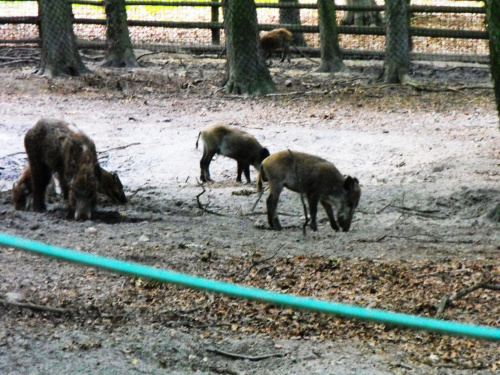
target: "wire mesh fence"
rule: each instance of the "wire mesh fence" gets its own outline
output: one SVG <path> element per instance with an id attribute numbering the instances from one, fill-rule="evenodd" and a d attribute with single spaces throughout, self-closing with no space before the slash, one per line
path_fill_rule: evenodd
<path id="1" fill-rule="evenodd" d="M 443 59 L 443 54 L 462 55 L 451 60 L 477 61 L 480 55 L 485 62 L 489 52 L 487 28 L 483 2 L 475 1 L 437 1 L 430 5 L 424 0 L 406 0 L 408 15 L 410 59 L 417 58 L 419 54 L 425 54 L 425 60 Z M 156 44 L 209 47 L 225 44 L 224 19 L 224 1 L 158 1 L 127 1 L 127 15 L 131 41 L 135 44 Z M 344 58 L 383 58 L 386 47 L 387 22 L 386 5 L 383 0 L 348 0 L 336 2 L 336 17 L 340 46 L 344 52 Z M 313 0 L 258 0 L 256 4 L 258 28 L 261 34 L 274 28 L 285 27 L 293 32 L 293 45 L 305 48 L 304 52 L 318 55 L 320 46 L 317 2 Z M 32 0 L 14 1 L 1 0 L 0 5 L 0 44 L 35 42 L 40 39 L 37 25 L 40 21 L 37 1 Z M 106 15 L 103 1 L 95 0 L 72 0 L 73 28 L 78 42 L 106 43 Z"/>

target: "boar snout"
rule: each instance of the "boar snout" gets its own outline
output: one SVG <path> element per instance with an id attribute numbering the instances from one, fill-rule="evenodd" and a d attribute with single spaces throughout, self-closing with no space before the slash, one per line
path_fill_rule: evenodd
<path id="1" fill-rule="evenodd" d="M 80 221 L 91 220 L 92 214 L 92 209 L 88 204 L 88 202 L 82 201 L 77 201 L 76 207 L 75 210 L 75 219 L 76 221 Z"/>
<path id="2" fill-rule="evenodd" d="M 344 233 L 349 231 L 354 214 L 355 210 L 359 203 L 361 192 L 357 178 L 353 178 L 349 176 L 347 176 L 343 184 L 345 194 L 344 196 L 344 200 L 339 210 L 337 220 Z"/>
<path id="3" fill-rule="evenodd" d="M 350 217 L 339 214 L 337 218 L 337 220 L 343 232 L 348 232 L 350 228 L 352 219 L 352 215 L 350 215 Z"/>

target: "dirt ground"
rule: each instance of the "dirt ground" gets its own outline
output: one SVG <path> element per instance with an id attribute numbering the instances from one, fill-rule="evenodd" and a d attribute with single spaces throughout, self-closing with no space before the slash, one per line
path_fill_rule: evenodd
<path id="1" fill-rule="evenodd" d="M 95 73 L 81 78 L 47 80 L 32 74 L 35 69 L 10 67 L 0 70 L 0 231 L 7 233 L 97 254 L 222 280 L 354 304 L 434 317 L 441 296 L 489 278 L 500 282 L 498 258 L 500 251 L 499 222 L 491 214 L 500 202 L 500 135 L 488 68 L 476 65 L 423 64 L 412 66 L 412 73 L 420 87 L 383 85 L 376 81 L 380 62 L 346 62 L 352 71 L 332 76 L 312 73 L 309 61 L 293 60 L 291 65 L 273 64 L 272 73 L 278 88 L 277 94 L 259 98 L 227 96 L 217 87 L 223 76 L 223 60 L 179 55 L 155 55 L 141 59 L 144 68 L 126 71 L 103 69 L 91 62 L 99 58 L 86 51 L 86 61 Z M 494 374 L 500 367 L 499 344 L 420 332 L 277 308 L 169 286 L 31 255 L 11 248 L 0 248 L 0 353 L 0 373 L 11 374 L 119 374 Z M 272 152 L 288 149 L 309 152 L 331 160 L 341 172 L 359 178 L 363 194 L 350 233 L 333 233 L 321 208 L 319 231 L 302 233 L 304 218 L 299 195 L 285 191 L 278 204 L 284 231 L 268 231 L 263 198 L 252 213 L 256 186 L 236 183 L 236 162 L 219 156 L 211 164 L 212 183 L 198 184 L 201 150 L 194 148 L 200 128 L 213 123 L 231 124 L 249 132 Z M 130 201 L 121 207 L 101 198 L 95 220 L 79 222 L 67 219 L 62 202 L 51 203 L 46 214 L 13 210 L 10 200 L 11 188 L 26 164 L 23 135 L 42 116 L 72 121 L 95 141 L 103 168 L 118 172 Z M 448 307 L 443 318 L 470 323 L 500 326 L 499 292 L 483 289 Z M 65 312 L 32 310 L 7 304 L 9 294 L 35 304 L 60 308 Z M 243 355 L 248 359 L 230 358 L 227 353 Z"/>

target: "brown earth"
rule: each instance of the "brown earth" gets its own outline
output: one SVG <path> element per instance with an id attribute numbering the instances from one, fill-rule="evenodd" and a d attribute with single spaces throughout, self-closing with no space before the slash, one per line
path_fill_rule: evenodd
<path id="1" fill-rule="evenodd" d="M 99 68 L 87 60 L 95 73 L 81 78 L 48 80 L 33 75 L 33 67 L 0 69 L 0 231 L 74 249 L 213 278 L 295 294 L 433 317 L 442 296 L 490 278 L 499 283 L 499 223 L 487 217 L 499 202 L 499 130 L 489 75 L 487 67 L 475 65 L 418 64 L 411 69 L 420 87 L 382 85 L 376 80 L 380 63 L 347 62 L 352 72 L 334 76 L 311 73 L 312 64 L 298 59 L 271 69 L 279 93 L 259 98 L 226 96 L 217 86 L 223 75 L 223 60 L 161 54 L 141 58 L 142 69 L 121 71 Z M 296 311 L 189 290 L 34 256 L 12 248 L 0 248 L 0 297 L 11 293 L 32 303 L 65 309 L 65 313 L 37 311 L 0 303 L 0 373 L 19 374 L 72 373 L 271 374 L 494 374 L 500 365 L 498 343 L 438 335 Z M 298 194 L 284 192 L 279 205 L 284 231 L 267 230 L 264 198 L 252 213 L 256 186 L 236 183 L 236 162 L 219 156 L 211 163 L 212 184 L 198 185 L 200 151 L 194 147 L 200 127 L 215 123 L 226 123 L 249 131 L 273 152 L 289 148 L 316 154 L 334 162 L 341 172 L 358 177 L 362 185 L 362 198 L 350 233 L 333 233 L 321 208 L 319 231 L 302 233 L 304 219 Z M 47 214 L 14 211 L 10 202 L 10 189 L 26 162 L 23 146 L 24 133 L 43 115 L 73 121 L 96 142 L 102 167 L 118 173 L 130 198 L 128 205 L 117 206 L 102 198 L 94 221 L 78 222 L 66 219 L 62 201 L 50 205 Z M 446 307 L 444 319 L 500 327 L 499 292 L 481 289 Z M 214 353 L 211 348 L 247 356 L 284 354 L 261 360 L 241 360 Z"/>

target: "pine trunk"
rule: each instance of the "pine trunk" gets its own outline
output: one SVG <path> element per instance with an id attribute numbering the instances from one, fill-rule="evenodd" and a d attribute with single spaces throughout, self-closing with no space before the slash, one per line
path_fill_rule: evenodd
<path id="1" fill-rule="evenodd" d="M 284 24 L 287 25 L 291 24 L 296 25 L 301 25 L 300 9 L 296 8 L 280 8 L 279 12 L 280 16 L 280 24 Z M 302 32 L 295 32 L 291 30 L 293 36 L 292 40 L 292 44 L 296 46 L 305 46 L 307 45 Z M 298 4 L 298 0 L 279 0 L 278 3 L 287 3 Z"/>
<path id="2" fill-rule="evenodd" d="M 383 77 L 385 83 L 402 83 L 408 75 L 409 67 L 409 49 L 407 4 L 407 0 L 386 0 L 386 56 L 384 64 L 384 70 Z"/>
<path id="3" fill-rule="evenodd" d="M 349 10 L 344 13 L 344 16 L 341 21 L 341 25 L 371 26 L 378 26 L 382 25 L 382 18 L 379 11 L 353 11 Z M 347 5 L 362 6 L 377 6 L 375 0 L 347 0 Z"/>
<path id="4" fill-rule="evenodd" d="M 244 94 L 257 95 L 270 93 L 274 91 L 275 87 L 268 68 L 264 61 L 260 47 L 260 41 L 257 26 L 257 15 L 254 0 L 227 0 L 224 16 L 225 26 L 227 58 L 228 80 L 225 86 L 227 93 L 240 95 Z"/>
<path id="5" fill-rule="evenodd" d="M 103 65 L 109 67 L 138 67 L 138 65 L 132 47 L 127 21 L 127 16 L 125 4 L 125 0 L 104 0 L 107 26 L 106 32 L 107 48 L 107 58 Z"/>
<path id="6" fill-rule="evenodd" d="M 330 0 L 318 0 L 318 13 L 319 17 L 321 61 L 320 65 L 316 71 L 319 72 L 336 72 L 344 70 L 345 68 L 341 55 L 338 37 L 336 18 L 336 14 L 334 1 Z"/>
<path id="7" fill-rule="evenodd" d="M 71 4 L 65 0 L 39 0 L 40 26 L 40 32 L 42 43 L 41 63 L 39 73 L 47 77 L 66 76 L 76 76 L 89 71 L 84 64 L 78 51 L 72 23 L 73 19 Z"/>

